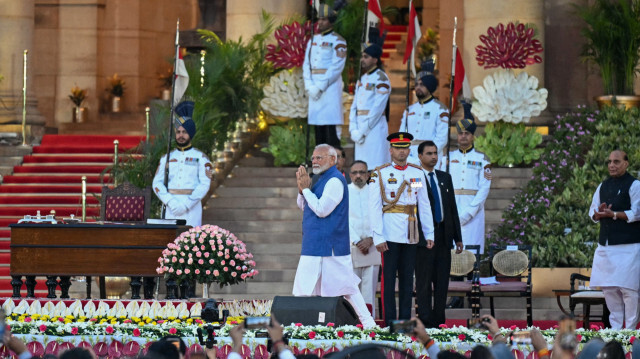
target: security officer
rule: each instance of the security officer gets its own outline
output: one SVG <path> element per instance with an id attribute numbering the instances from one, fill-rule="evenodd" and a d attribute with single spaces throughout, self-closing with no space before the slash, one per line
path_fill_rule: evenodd
<path id="1" fill-rule="evenodd" d="M 370 178 L 370 210 L 373 240 L 377 250 L 382 253 L 382 317 L 388 324 L 396 319 L 395 283 L 397 274 L 399 281 L 399 312 L 398 319 L 407 319 L 411 317 L 413 282 L 417 245 L 419 237 L 417 214 L 423 219 L 420 223 L 426 240 L 434 241 L 434 230 L 432 213 L 423 171 L 417 166 L 406 162 L 413 136 L 405 132 L 398 132 L 388 136 L 392 161 L 375 169 Z"/>
<path id="2" fill-rule="evenodd" d="M 349 129 L 351 138 L 355 143 L 355 159 L 367 163 L 368 171 L 389 162 L 389 153 L 383 144 L 388 134 L 388 126 L 385 114 L 385 110 L 391 91 L 391 85 L 388 77 L 381 67 L 382 44 L 383 40 L 378 36 L 379 32 L 374 27 L 370 31 L 370 45 L 363 51 L 361 59 L 361 66 L 363 74 L 357 84 L 353 103 L 351 107 Z"/>
<path id="3" fill-rule="evenodd" d="M 445 152 L 449 131 L 449 127 L 448 122 L 450 114 L 448 108 L 441 102 L 433 96 L 438 86 L 438 81 L 433 72 L 435 65 L 432 59 L 423 63 L 421 74 L 416 80 L 415 91 L 418 101 L 407 108 L 403 113 L 399 131 L 405 131 L 410 133 L 414 136 L 408 161 L 421 166 L 417 150 L 419 144 L 426 140 L 430 140 L 434 142 L 439 150 L 440 155 Z"/>
<path id="4" fill-rule="evenodd" d="M 186 101 L 177 105 L 175 109 L 177 117 L 175 125 L 175 138 L 177 146 L 170 154 L 168 187 L 164 182 L 166 156 L 163 155 L 153 180 L 154 191 L 158 197 L 166 206 L 165 218 L 174 219 L 186 219 L 186 224 L 192 226 L 200 226 L 202 219 L 202 208 L 201 201 L 210 188 L 210 174 L 213 167 L 206 155 L 192 146 L 191 141 L 196 133 L 196 127 L 192 118 L 194 103 L 190 101 Z"/>
<path id="5" fill-rule="evenodd" d="M 474 134 L 477 126 L 471 113 L 471 104 L 463 102 L 464 118 L 458 121 L 456 125 L 457 132 L 458 150 L 450 152 L 449 158 L 443 160 L 440 164 L 441 170 L 446 167 L 446 160 L 450 162 L 450 171 L 455 191 L 456 203 L 458 210 L 461 228 L 462 240 L 464 245 L 480 245 L 480 253 L 484 253 L 485 231 L 485 225 L 484 204 L 488 196 L 491 184 L 491 164 L 486 155 L 474 149 Z"/>
<path id="6" fill-rule="evenodd" d="M 343 87 L 342 74 L 347 55 L 347 47 L 345 39 L 333 31 L 333 24 L 337 18 L 337 12 L 343 5 L 343 1 L 336 1 L 333 8 L 321 3 L 317 14 L 318 18 L 317 22 L 318 32 L 307 44 L 303 68 L 303 77 L 306 90 L 309 98 L 308 117 L 308 123 L 315 126 L 316 144 L 328 144 L 332 146 L 340 146 L 340 140 L 336 131 L 336 126 L 344 124 L 342 95 Z"/>

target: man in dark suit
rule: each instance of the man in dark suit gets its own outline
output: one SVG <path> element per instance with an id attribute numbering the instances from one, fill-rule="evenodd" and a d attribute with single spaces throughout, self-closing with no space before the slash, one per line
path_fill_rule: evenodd
<path id="1" fill-rule="evenodd" d="M 415 271 L 417 296 L 416 300 L 418 318 L 428 327 L 436 328 L 441 324 L 445 324 L 445 311 L 451 263 L 451 249 L 456 248 L 456 252 L 460 253 L 463 247 L 459 220 L 452 180 L 449 174 L 434 168 L 438 161 L 438 149 L 433 141 L 423 141 L 418 148 L 418 155 L 424 172 L 430 200 L 434 226 L 434 240 L 425 240 L 422 231 L 419 231 L 420 237 L 417 250 L 416 267 Z"/>

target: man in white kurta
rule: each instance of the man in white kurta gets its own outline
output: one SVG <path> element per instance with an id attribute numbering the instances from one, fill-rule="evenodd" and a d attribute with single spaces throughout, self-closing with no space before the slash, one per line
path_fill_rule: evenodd
<path id="1" fill-rule="evenodd" d="M 380 57 L 382 53 L 382 48 L 374 44 L 366 48 L 362 55 L 361 62 L 363 74 L 357 83 L 354 97 L 349 116 L 349 129 L 351 138 L 355 143 L 355 160 L 360 160 L 367 163 L 369 171 L 390 161 L 390 157 L 385 140 L 388 135 L 388 126 L 385 114 L 385 110 L 391 90 L 390 82 L 386 74 L 380 67 Z"/>
<path id="2" fill-rule="evenodd" d="M 375 297 L 377 286 L 379 269 L 381 262 L 381 255 L 377 251 L 373 245 L 373 236 L 370 222 L 369 203 L 369 189 L 367 183 L 368 178 L 367 165 L 361 161 L 355 161 L 352 165 L 349 174 L 351 178 L 351 182 L 348 186 L 349 196 L 349 235 L 351 243 L 351 249 L 354 271 L 357 276 L 361 279 L 360 286 L 361 292 L 366 303 L 371 306 L 372 315 L 374 318 L 376 314 L 375 307 Z"/>
<path id="3" fill-rule="evenodd" d="M 607 163 L 610 177 L 598 186 L 594 194 L 589 211 L 589 215 L 592 220 L 600 223 L 599 243 L 594 255 L 590 284 L 591 288 L 600 287 L 604 294 L 606 303 L 610 313 L 609 319 L 612 329 L 635 329 L 639 320 L 640 258 L 640 182 L 627 172 L 628 164 L 628 157 L 623 151 L 617 150 L 610 153 Z"/>
<path id="4" fill-rule="evenodd" d="M 415 91 L 418 101 L 407 108 L 403 113 L 399 130 L 411 133 L 414 136 L 408 161 L 417 165 L 422 166 L 418 157 L 417 147 L 423 142 L 427 140 L 433 141 L 439 150 L 440 155 L 445 153 L 449 131 L 449 110 L 445 105 L 433 96 L 433 93 L 437 88 L 438 81 L 432 73 L 428 73 L 416 80 Z"/>
<path id="5" fill-rule="evenodd" d="M 169 154 L 169 169 L 168 186 L 164 183 L 166 156 L 162 156 L 152 183 L 154 192 L 166 207 L 165 219 L 186 219 L 186 224 L 194 227 L 202 225 L 202 207 L 201 202 L 209 190 L 210 186 L 210 175 L 213 167 L 206 155 L 191 145 L 191 140 L 196 132 L 195 124 L 191 118 L 193 109 L 193 102 L 186 101 L 176 106 L 177 121 L 175 132 L 176 148 Z"/>
<path id="6" fill-rule="evenodd" d="M 347 45 L 343 37 L 333 31 L 333 23 L 337 15 L 326 5 L 321 5 L 318 15 L 318 32 L 307 44 L 303 68 L 303 78 L 309 99 L 308 118 L 308 124 L 314 125 L 316 144 L 326 143 L 333 146 L 340 146 L 340 140 L 336 132 L 336 125 L 344 124 L 342 95 L 343 89 L 342 72 L 344 68 L 347 54 Z"/>
<path id="7" fill-rule="evenodd" d="M 449 172 L 452 177 L 461 228 L 462 241 L 464 246 L 473 245 L 480 245 L 480 253 L 484 253 L 485 235 L 485 221 L 484 204 L 488 196 L 491 184 L 491 164 L 486 155 L 476 150 L 473 145 L 476 125 L 468 105 L 465 109 L 465 117 L 456 123 L 458 146 L 458 150 L 450 152 L 448 158 L 444 158 L 439 164 L 439 170 L 445 171 L 447 160 L 449 160 Z"/>
<path id="8" fill-rule="evenodd" d="M 313 174 L 319 178 L 312 187 L 310 178 L 303 166 L 299 168 L 296 174 L 299 193 L 297 203 L 300 209 L 304 211 L 303 224 L 303 239 L 301 255 L 294 282 L 293 291 L 294 296 L 343 296 L 352 305 L 364 327 L 375 327 L 375 322 L 368 310 L 358 287 L 359 278 L 354 274 L 349 245 L 348 210 L 348 195 L 346 181 L 335 166 L 337 154 L 333 147 L 324 144 L 317 146 L 312 155 Z"/>

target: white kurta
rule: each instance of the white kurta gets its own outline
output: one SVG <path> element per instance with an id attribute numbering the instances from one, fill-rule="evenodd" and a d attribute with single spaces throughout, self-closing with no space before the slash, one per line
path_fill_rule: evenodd
<path id="1" fill-rule="evenodd" d="M 434 240 L 434 228 L 430 202 L 428 197 L 426 179 L 421 169 L 409 164 L 406 169 L 402 170 L 390 165 L 380 169 L 380 173 L 374 172 L 369 184 L 370 194 L 370 210 L 374 244 L 378 245 L 387 241 L 398 243 L 408 244 L 408 214 L 402 213 L 383 213 L 382 209 L 384 205 L 380 188 L 382 182 L 386 198 L 391 201 L 400 196 L 397 205 L 418 205 L 418 213 L 421 219 L 420 223 L 426 239 Z M 404 180 L 414 184 L 412 189 L 409 185 L 402 193 L 398 194 L 398 190 Z"/>
<path id="2" fill-rule="evenodd" d="M 293 296 L 339 296 L 360 293 L 357 285 L 361 281 L 353 272 L 351 255 L 323 257 L 302 255 L 297 268 L 293 289 Z M 338 205 L 344 196 L 342 183 L 336 178 L 332 178 L 327 181 L 322 194 L 319 199 L 310 189 L 305 189 L 302 194 L 298 195 L 297 202 L 298 206 L 302 211 L 307 205 L 318 216 L 323 218 L 329 215 Z"/>
<path id="3" fill-rule="evenodd" d="M 609 245 L 598 245 L 594 255 L 590 285 L 592 287 L 620 287 L 635 290 L 640 290 L 640 247 L 640 243 L 633 244 Z M 635 222 L 640 220 L 640 181 L 636 180 L 632 184 L 629 190 L 629 194 L 631 201 L 631 209 L 624 211 L 628 218 L 628 223 Z M 589 217 L 592 218 L 600 203 L 600 184 L 593 196 L 589 212 Z"/>
<path id="4" fill-rule="evenodd" d="M 349 129 L 352 139 L 355 143 L 355 160 L 360 160 L 366 162 L 369 171 L 390 161 L 390 155 L 386 139 L 388 135 L 388 125 L 384 114 L 391 90 L 389 79 L 382 69 L 376 68 L 365 74 L 361 77 L 357 84 L 349 118 Z"/>
<path id="5" fill-rule="evenodd" d="M 459 150 L 450 152 L 450 174 L 452 178 L 460 221 L 462 240 L 464 245 L 480 245 L 480 253 L 484 253 L 485 235 L 485 223 L 484 204 L 488 196 L 491 184 L 491 181 L 485 178 L 485 172 L 490 172 L 490 163 L 488 159 L 484 154 L 473 149 L 464 153 Z M 446 170 L 446 163 L 447 159 L 445 157 L 438 165 L 440 170 Z"/>
<path id="6" fill-rule="evenodd" d="M 325 34 L 316 34 L 307 44 L 303 69 L 303 78 L 307 92 L 311 94 L 315 91 L 322 91 L 319 99 L 315 100 L 309 96 L 308 123 L 312 125 L 339 125 L 344 124 L 342 95 L 343 89 L 342 73 L 345 63 L 347 51 L 346 41 L 338 34 L 332 31 Z"/>
<path id="7" fill-rule="evenodd" d="M 351 248 L 353 264 L 355 268 L 381 264 L 381 254 L 372 246 L 368 254 L 364 254 L 357 248 L 356 243 L 362 240 L 373 236 L 370 220 L 369 205 L 369 189 L 367 184 L 362 189 L 352 183 L 348 185 L 349 195 L 349 231 L 351 244 Z"/>
<path id="8" fill-rule="evenodd" d="M 448 123 L 449 117 L 449 111 L 447 107 L 438 100 L 432 97 L 432 98 L 422 103 L 418 102 L 411 105 L 404 111 L 400 126 L 398 131 L 407 132 L 411 133 L 415 139 L 411 143 L 418 143 L 411 146 L 411 150 L 408 161 L 421 166 L 418 156 L 418 150 L 419 142 L 429 140 L 433 141 L 436 145 L 440 154 L 446 153 L 446 147 L 449 131 L 449 127 Z"/>
<path id="9" fill-rule="evenodd" d="M 207 169 L 211 170 L 213 167 L 208 158 L 200 151 L 192 147 L 184 151 L 177 149 L 170 152 L 168 190 L 164 183 L 164 170 L 167 156 L 162 156 L 152 183 L 154 191 L 158 197 L 166 206 L 165 219 L 186 219 L 186 224 L 194 227 L 202 224 L 202 208 L 201 201 L 209 190 L 211 181 L 206 174 Z M 171 194 L 171 190 L 186 191 L 192 190 L 191 194 Z"/>

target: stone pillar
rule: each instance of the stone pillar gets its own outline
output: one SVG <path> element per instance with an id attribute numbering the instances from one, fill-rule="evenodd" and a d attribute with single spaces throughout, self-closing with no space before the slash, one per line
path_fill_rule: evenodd
<path id="1" fill-rule="evenodd" d="M 246 40 L 255 34 L 261 31 L 261 25 L 260 20 L 263 9 L 273 15 L 277 22 L 285 19 L 292 15 L 298 15 L 305 14 L 306 6 L 307 2 L 298 0 L 262 0 L 258 1 L 252 0 L 233 0 L 227 2 L 227 32 L 227 39 L 236 40 L 241 37 Z"/>
<path id="2" fill-rule="evenodd" d="M 465 69 L 471 88 L 481 85 L 484 78 L 488 75 L 496 71 L 495 69 L 487 70 L 477 65 L 475 58 L 475 47 L 481 44 L 479 36 L 487 33 L 488 26 L 494 27 L 500 23 L 506 24 L 516 20 L 522 23 L 534 23 L 539 33 L 537 38 L 541 41 L 544 51 L 540 55 L 543 59 L 543 63 L 528 66 L 524 69 L 528 74 L 538 77 L 540 87 L 544 87 L 545 45 L 544 0 L 514 0 L 510 1 L 494 0 L 464 0 L 464 48 L 460 47 L 464 61 Z"/>
<path id="3" fill-rule="evenodd" d="M 29 50 L 28 58 L 27 89 L 27 125 L 31 128 L 32 136 L 42 136 L 44 120 L 38 112 L 32 86 L 33 78 L 33 58 L 38 55 L 33 49 L 34 17 L 34 0 L 0 0 L 0 43 L 2 47 L 0 53 L 0 74 L 5 77 L 0 83 L 0 98 L 3 102 L 0 106 L 0 132 L 16 132 L 21 133 L 20 126 L 22 119 L 23 59 L 23 53 L 25 49 Z"/>

